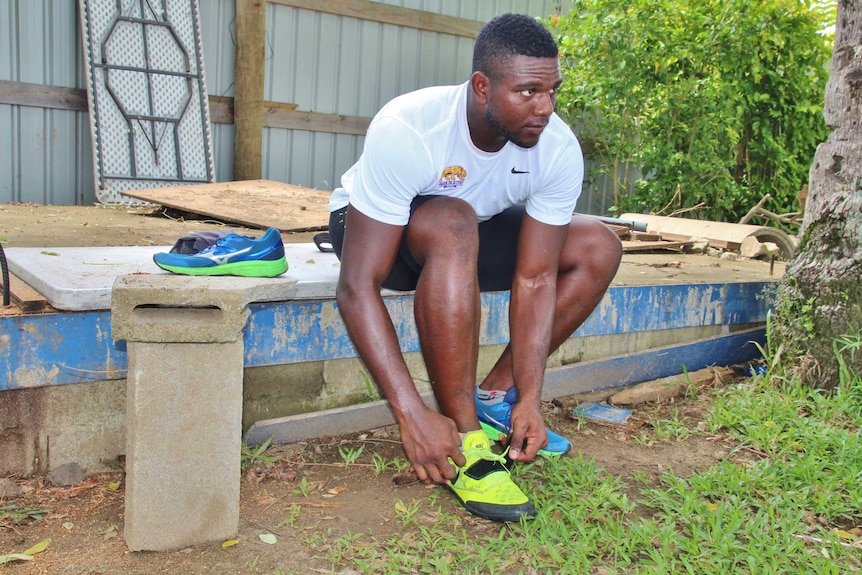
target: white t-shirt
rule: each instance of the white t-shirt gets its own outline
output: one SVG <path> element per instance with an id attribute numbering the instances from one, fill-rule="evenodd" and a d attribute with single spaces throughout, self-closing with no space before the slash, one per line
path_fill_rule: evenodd
<path id="1" fill-rule="evenodd" d="M 538 221 L 552 225 L 564 225 L 570 222 L 582 185 L 584 170 L 582 153 L 578 140 L 567 125 L 554 113 L 534 148 L 522 148 L 508 141 L 500 151 L 490 153 L 477 149 L 469 135 L 466 114 L 466 98 L 469 83 L 456 86 L 426 88 L 395 98 L 382 108 L 370 124 L 361 158 L 342 176 L 341 187 L 333 191 L 329 205 L 330 212 L 350 204 L 367 216 L 387 224 L 404 225 L 408 222 L 411 202 L 418 195 L 441 195 L 462 198 L 474 208 L 481 223 L 515 204 L 525 203 L 527 213 Z"/>

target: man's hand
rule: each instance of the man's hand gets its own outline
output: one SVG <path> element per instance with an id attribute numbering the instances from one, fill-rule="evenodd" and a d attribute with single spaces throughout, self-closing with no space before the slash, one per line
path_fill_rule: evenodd
<path id="1" fill-rule="evenodd" d="M 546 428 L 541 413 L 541 405 L 524 402 L 519 400 L 512 408 L 511 417 L 511 431 L 509 439 L 509 446 L 508 457 L 513 460 L 524 462 L 532 461 L 536 457 L 538 450 L 546 446 L 548 442 Z"/>
<path id="2" fill-rule="evenodd" d="M 459 467 L 466 464 L 466 460 L 461 450 L 461 439 L 455 423 L 450 419 L 431 409 L 427 408 L 413 415 L 412 419 L 400 424 L 402 442 L 406 456 L 412 464 L 418 479 L 424 483 L 443 483 L 448 479 L 455 479 L 457 471 L 453 463 Z"/>

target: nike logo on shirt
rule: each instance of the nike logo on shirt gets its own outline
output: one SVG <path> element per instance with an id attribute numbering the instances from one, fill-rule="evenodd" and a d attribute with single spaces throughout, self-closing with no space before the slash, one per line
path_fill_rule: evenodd
<path id="1" fill-rule="evenodd" d="M 528 171 L 522 171 L 518 170 L 514 167 L 512 167 L 511 172 L 513 174 L 526 174 L 530 172 Z"/>

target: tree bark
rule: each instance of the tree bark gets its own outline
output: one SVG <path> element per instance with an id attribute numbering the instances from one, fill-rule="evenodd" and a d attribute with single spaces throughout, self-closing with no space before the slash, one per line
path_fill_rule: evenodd
<path id="1" fill-rule="evenodd" d="M 780 286 L 777 304 L 776 336 L 782 344 L 783 359 L 793 361 L 804 382 L 817 387 L 832 388 L 840 384 L 840 363 L 833 346 L 835 340 L 858 342 L 842 355 L 842 359 L 857 374 L 862 374 L 862 273 L 862 0 L 839 0 L 830 76 L 825 95 L 824 119 L 833 131 L 817 149 L 809 175 L 810 187 L 800 234 L 800 246 Z"/>

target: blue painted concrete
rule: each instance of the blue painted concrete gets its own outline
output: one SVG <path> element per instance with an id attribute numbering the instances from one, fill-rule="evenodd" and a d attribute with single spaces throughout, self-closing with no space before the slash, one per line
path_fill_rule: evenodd
<path id="1" fill-rule="evenodd" d="M 114 342 L 111 336 L 110 311 L 98 311 L 0 317 L 0 390 L 124 378 L 127 362 L 124 342 Z M 612 287 L 594 312 L 573 337 L 649 331 L 713 325 L 754 324 L 764 322 L 773 300 L 774 283 L 768 282 Z M 250 305 L 251 316 L 244 334 L 246 367 L 250 367 L 355 357 L 355 352 L 339 316 L 336 303 L 330 299 L 317 301 L 293 301 Z M 482 346 L 508 342 L 508 291 L 482 294 L 483 322 L 481 333 Z M 393 318 L 403 351 L 411 352 L 420 350 L 413 321 L 412 296 L 385 297 L 387 307 Z"/>
<path id="2" fill-rule="evenodd" d="M 765 346 L 766 328 L 755 328 L 721 336 L 708 338 L 682 344 L 676 344 L 619 356 L 571 364 L 560 368 L 548 370 L 545 378 L 544 393 L 555 397 L 587 391 L 595 391 L 625 386 L 635 383 L 677 375 L 684 372 L 692 372 L 711 366 L 724 366 L 743 363 L 760 358 L 761 354 L 758 345 Z"/>
<path id="3" fill-rule="evenodd" d="M 757 282 L 753 283 L 615 287 L 611 288 L 592 314 L 573 337 L 639 332 L 713 325 L 732 325 L 764 322 L 772 301 L 771 297 L 763 297 L 774 284 Z M 245 336 L 245 351 L 246 365 L 255 366 L 355 357 L 355 352 L 342 322 L 330 320 L 338 316 L 337 305 L 333 300 L 310 302 L 287 302 L 275 304 L 258 304 L 250 306 L 252 313 Z M 480 334 L 480 345 L 508 343 L 508 291 L 482 294 L 483 325 Z M 413 323 L 412 296 L 386 297 L 387 308 L 394 319 L 403 352 L 419 352 L 418 337 Z"/>

